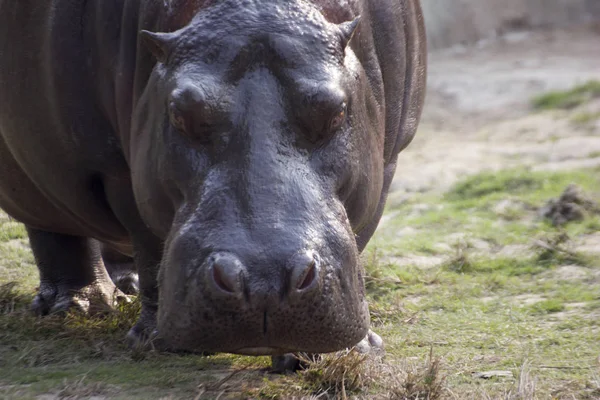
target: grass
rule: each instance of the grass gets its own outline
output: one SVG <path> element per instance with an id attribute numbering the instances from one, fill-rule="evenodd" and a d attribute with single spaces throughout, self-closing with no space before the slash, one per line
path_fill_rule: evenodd
<path id="1" fill-rule="evenodd" d="M 445 379 L 440 358 L 434 356 L 432 350 L 426 359 L 421 362 L 407 361 L 393 362 L 385 361 L 380 355 L 376 356 L 362 355 L 352 351 L 343 351 L 335 354 L 325 355 L 316 360 L 305 356 L 300 357 L 307 364 L 307 368 L 294 376 L 282 378 L 286 385 L 271 383 L 248 394 L 261 398 L 325 398 L 346 399 L 350 398 L 381 399 L 429 399 L 434 400 L 442 398 L 446 394 Z M 288 389 L 295 386 L 297 391 Z"/>
<path id="2" fill-rule="evenodd" d="M 513 169 L 496 172 L 484 172 L 470 177 L 458 183 L 442 196 L 427 194 L 415 196 L 410 200 L 398 205 L 388 207 L 387 211 L 391 217 L 379 228 L 376 243 L 380 252 L 384 252 L 389 256 L 402 257 L 408 254 L 424 256 L 442 255 L 448 252 L 457 241 L 467 241 L 472 245 L 491 252 L 497 251 L 508 246 L 530 246 L 533 238 L 555 231 L 548 222 L 538 216 L 537 212 L 549 199 L 558 197 L 569 184 L 575 183 L 586 192 L 597 194 L 600 183 L 598 170 L 584 170 L 555 173 L 545 172 L 535 172 L 525 169 Z M 563 229 L 573 237 L 597 231 L 600 223 L 599 215 L 594 215 L 579 224 L 567 224 Z M 407 227 L 411 228 L 406 235 L 402 233 Z"/>
<path id="3" fill-rule="evenodd" d="M 562 91 L 553 91 L 537 96 L 532 99 L 532 104 L 535 109 L 540 110 L 565 109 L 571 109 L 583 104 L 592 99 L 600 97 L 600 82 L 598 81 L 592 80 L 568 90 Z"/>
<path id="4" fill-rule="evenodd" d="M 559 398 L 594 398 L 593 375 L 600 367 L 596 360 L 600 345 L 595 338 L 600 332 L 598 308 L 600 304 L 600 259 L 577 250 L 577 238 L 599 233 L 598 216 L 590 216 L 582 221 L 569 223 L 558 229 L 539 216 L 538 211 L 550 198 L 557 198 L 570 183 L 576 183 L 598 200 L 599 170 L 587 170 L 552 173 L 516 169 L 475 175 L 460 182 L 442 196 L 423 194 L 387 210 L 392 216 L 378 232 L 368 250 L 379 258 L 368 267 L 380 282 L 402 282 L 378 293 L 374 320 L 392 345 L 391 352 L 399 356 L 421 356 L 427 346 L 434 344 L 437 353 L 451 369 L 446 383 L 454 393 L 461 393 L 460 398 L 534 398 L 532 394 L 518 397 L 518 381 L 478 381 L 465 371 L 510 370 L 518 377 L 518 367 L 528 360 L 527 374 L 535 380 L 535 398 L 549 398 L 556 391 L 561 391 Z M 415 256 L 442 259 L 433 266 L 425 263 L 420 267 L 412 265 Z M 406 236 L 393 234 L 406 226 L 417 227 Z M 582 276 L 569 275 L 575 264 Z M 566 327 L 560 334 L 555 331 L 557 325 Z M 558 369 L 539 367 L 548 364 Z"/>
<path id="5" fill-rule="evenodd" d="M 0 398 L 26 399 L 49 393 L 59 398 L 88 398 L 94 395 L 112 399 L 246 398 L 271 399 L 304 398 L 339 399 L 349 398 L 398 399 L 596 399 L 600 397 L 600 340 L 600 259 L 577 248 L 580 239 L 599 234 L 600 219 L 593 215 L 557 228 L 539 216 L 538 211 L 550 198 L 557 198 L 569 183 L 576 183 L 594 200 L 599 200 L 599 169 L 552 173 L 516 169 L 470 176 L 443 194 L 415 194 L 409 201 L 388 207 L 388 220 L 379 230 L 363 255 L 373 328 L 386 342 L 386 356 L 342 352 L 307 361 L 308 369 L 292 375 L 280 376 L 267 373 L 268 357 L 245 357 L 223 354 L 206 357 L 130 351 L 122 339 L 139 311 L 139 303 L 122 304 L 115 312 L 91 318 L 79 315 L 38 319 L 26 312 L 36 285 L 36 272 L 21 226 L 0 215 Z"/>
<path id="6" fill-rule="evenodd" d="M 582 125 L 584 126 L 591 123 L 596 121 L 596 120 L 600 119 L 600 111 L 595 111 L 597 112 L 580 112 L 575 114 L 571 117 L 571 121 L 576 125 Z"/>
<path id="7" fill-rule="evenodd" d="M 560 312 L 565 310 L 565 304 L 559 299 L 548 299 L 533 304 L 530 308 L 532 313 L 539 314 L 546 314 Z"/>

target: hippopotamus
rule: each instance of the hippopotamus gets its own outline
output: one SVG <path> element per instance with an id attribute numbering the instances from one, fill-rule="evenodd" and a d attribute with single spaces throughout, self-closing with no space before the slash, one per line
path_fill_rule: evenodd
<path id="1" fill-rule="evenodd" d="M 141 314 L 127 336 L 132 343 L 155 342 L 160 350 L 190 352 L 221 352 L 278 357 L 293 352 L 328 353 L 362 344 L 382 345 L 371 329 L 360 255 L 380 221 L 399 155 L 415 135 L 424 99 L 427 48 L 419 0 L 46 0 L 0 0 L 0 207 L 26 227 L 40 276 L 40 286 L 31 308 L 41 315 L 77 308 L 87 311 L 113 305 L 123 295 L 110 278 L 105 265 L 132 264 L 139 275 Z"/>

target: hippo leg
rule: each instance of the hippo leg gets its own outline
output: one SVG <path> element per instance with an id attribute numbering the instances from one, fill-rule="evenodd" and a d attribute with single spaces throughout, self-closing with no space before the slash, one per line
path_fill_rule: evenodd
<path id="1" fill-rule="evenodd" d="M 291 353 L 280 356 L 272 356 L 272 372 L 282 374 L 290 372 L 294 372 L 308 367 L 306 363 L 297 358 L 294 354 Z M 361 354 L 381 354 L 384 350 L 383 341 L 380 336 L 370 330 L 369 331 L 366 337 L 353 348 Z M 308 359 L 318 360 L 318 355 L 309 355 Z"/>
<path id="2" fill-rule="evenodd" d="M 128 295 L 136 295 L 139 291 L 139 280 L 133 258 L 129 257 L 106 245 L 101 246 L 104 264 L 114 284 L 123 292 Z"/>
<path id="3" fill-rule="evenodd" d="M 108 203 L 118 219 L 128 231 L 131 242 L 134 266 L 138 273 L 139 285 L 138 299 L 143 303 L 137 323 L 128 332 L 126 339 L 131 347 L 146 347 L 156 328 L 156 319 L 158 308 L 159 287 L 158 280 L 158 273 L 162 258 L 162 250 L 165 243 L 151 232 L 140 217 L 137 204 L 131 190 L 131 183 L 128 176 L 124 179 L 114 179 L 105 181 L 105 190 Z"/>
<path id="4" fill-rule="evenodd" d="M 27 227 L 32 250 L 40 273 L 40 284 L 39 291 L 32 304 L 32 310 L 40 315 L 44 315 L 73 310 L 88 312 L 106 311 L 108 307 L 113 307 L 117 299 L 125 299 L 123 293 L 114 286 L 103 264 L 98 243 L 94 240 L 82 237 L 78 237 L 43 231 Z"/>
<path id="5" fill-rule="evenodd" d="M 136 348 L 145 347 L 143 348 L 151 347 L 149 341 L 153 336 L 156 329 L 156 319 L 158 308 L 158 272 L 161 258 L 162 244 L 160 240 L 153 235 L 147 232 L 142 232 L 131 236 L 135 249 L 134 256 L 134 262 L 139 273 L 139 298 L 142 304 L 141 312 L 137 322 L 129 331 L 126 338 L 130 346 Z"/>

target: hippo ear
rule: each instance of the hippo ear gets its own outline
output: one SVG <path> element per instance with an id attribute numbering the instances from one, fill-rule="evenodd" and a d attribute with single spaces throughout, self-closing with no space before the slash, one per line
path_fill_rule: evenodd
<path id="1" fill-rule="evenodd" d="M 360 22 L 361 17 L 359 16 L 354 19 L 354 20 L 342 23 L 338 25 L 340 32 L 342 44 L 342 48 L 346 48 L 350 42 Z"/>
<path id="2" fill-rule="evenodd" d="M 169 55 L 172 44 L 175 38 L 175 35 L 171 33 L 156 33 L 145 30 L 141 30 L 140 35 L 141 41 L 145 46 L 154 56 L 158 61 L 164 63 Z"/>

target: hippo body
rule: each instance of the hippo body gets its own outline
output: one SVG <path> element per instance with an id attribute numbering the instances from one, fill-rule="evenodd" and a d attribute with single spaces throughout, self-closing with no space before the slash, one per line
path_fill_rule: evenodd
<path id="1" fill-rule="evenodd" d="M 419 0 L 106 0 L 76 1 L 0 0 L 0 208 L 26 225 L 42 282 L 32 308 L 40 314 L 112 302 L 118 293 L 106 270 L 112 258 L 135 263 L 143 311 L 128 336 L 133 341 L 153 336 L 162 349 L 280 355 L 294 351 L 321 353 L 350 347 L 369 336 L 369 320 L 359 256 L 378 224 L 399 154 L 415 134 L 424 98 L 426 58 L 424 30 Z"/>

